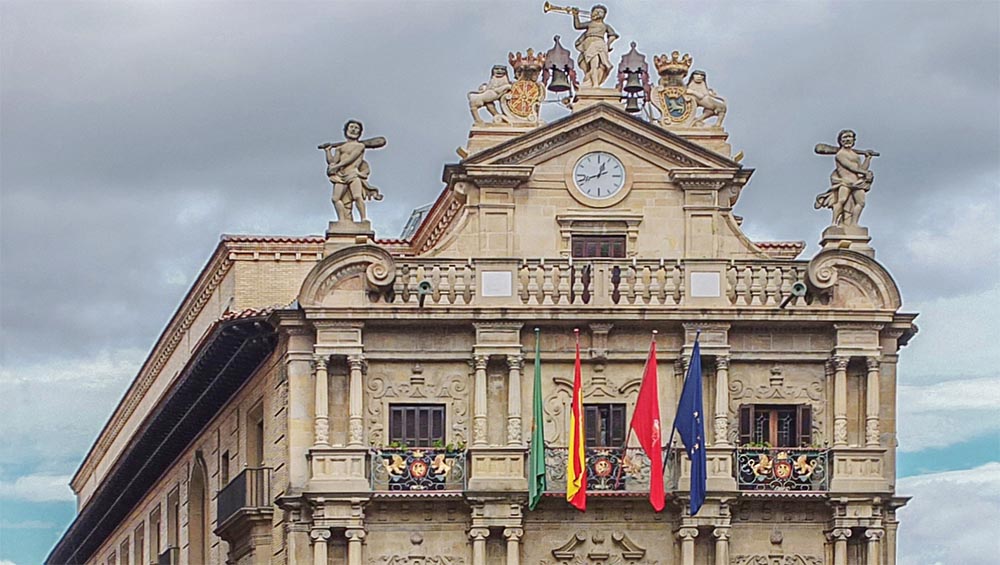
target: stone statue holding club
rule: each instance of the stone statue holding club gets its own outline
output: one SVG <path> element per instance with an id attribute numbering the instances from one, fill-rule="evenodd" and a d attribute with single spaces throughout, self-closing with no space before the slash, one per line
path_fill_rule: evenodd
<path id="1" fill-rule="evenodd" d="M 367 221 L 365 200 L 381 201 L 383 197 L 377 188 L 369 184 L 370 166 L 364 159 L 364 153 L 366 149 L 382 148 L 388 141 L 383 137 L 376 137 L 364 140 L 360 140 L 363 130 L 363 124 L 356 120 L 349 120 L 344 127 L 345 141 L 334 143 L 325 143 L 318 146 L 326 155 L 328 177 L 333 186 L 332 201 L 337 213 L 337 221 L 354 221 L 353 208 L 357 207 L 360 218 L 358 222 Z"/>
<path id="2" fill-rule="evenodd" d="M 817 155 L 835 155 L 835 168 L 830 177 L 831 186 L 827 191 L 817 196 L 814 207 L 818 209 L 823 208 L 830 208 L 833 213 L 832 225 L 850 227 L 857 226 L 860 215 L 865 206 L 866 194 L 870 190 L 874 175 L 870 169 L 871 159 L 880 155 L 874 150 L 855 150 L 856 134 L 853 130 L 846 129 L 839 132 L 837 139 L 839 148 L 826 144 L 817 144 L 814 150 Z"/>

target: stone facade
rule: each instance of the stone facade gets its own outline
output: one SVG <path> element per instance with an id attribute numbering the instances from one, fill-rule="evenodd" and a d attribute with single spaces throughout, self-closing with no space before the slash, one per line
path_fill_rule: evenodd
<path id="1" fill-rule="evenodd" d="M 317 565 L 717 564 L 892 565 L 895 561 L 896 511 L 906 500 L 894 495 L 897 351 L 915 334 L 914 315 L 901 313 L 898 288 L 865 241 L 831 242 L 809 260 L 798 259 L 802 242 L 752 242 L 732 210 L 753 171 L 734 160 L 722 127 L 645 121 L 625 112 L 616 89 L 591 88 L 567 117 L 547 125 L 538 120 L 474 124 L 462 161 L 445 167 L 445 189 L 407 240 L 376 239 L 365 222 L 332 221 L 324 238 L 225 237 L 73 479 L 81 514 L 48 559 L 54 563 L 310 563 Z M 620 404 L 631 418 L 652 331 L 657 329 L 661 420 L 671 422 L 694 342 L 701 335 L 708 458 L 708 499 L 698 515 L 688 513 L 689 461 L 668 445 L 667 510 L 657 514 L 649 507 L 639 451 L 606 445 L 605 455 L 629 461 L 624 483 L 592 488 L 586 514 L 565 503 L 565 464 L 574 355 L 573 329 L 580 328 L 585 404 Z M 390 412 L 401 405 L 441 407 L 442 443 L 418 448 L 394 443 Z M 596 198 L 575 185 L 580 160 L 596 152 L 615 157 L 626 173 L 612 196 Z M 550 491 L 534 511 L 527 511 L 526 451 L 533 425 L 544 426 Z M 789 445 L 767 445 L 744 418 L 750 408 L 797 415 L 798 435 Z M 532 422 L 535 327 L 540 329 L 544 422 Z M 582 256 L 573 250 L 579 238 L 604 238 L 622 247 L 616 257 Z M 160 469 L 144 470 L 142 452 L 170 461 Z"/>

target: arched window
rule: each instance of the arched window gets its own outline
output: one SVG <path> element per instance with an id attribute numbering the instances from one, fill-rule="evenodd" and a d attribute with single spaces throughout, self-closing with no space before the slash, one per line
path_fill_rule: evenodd
<path id="1" fill-rule="evenodd" d="M 189 536 L 189 563 L 208 563 L 211 531 L 209 517 L 208 474 L 206 466 L 200 450 L 196 454 L 192 468 L 188 492 Z"/>

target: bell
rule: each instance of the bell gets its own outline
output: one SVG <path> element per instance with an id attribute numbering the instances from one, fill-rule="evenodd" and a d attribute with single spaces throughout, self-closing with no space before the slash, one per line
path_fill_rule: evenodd
<path id="1" fill-rule="evenodd" d="M 636 93 L 644 90 L 639 77 L 640 72 L 627 72 L 627 79 L 623 89 L 625 92 L 632 93 Z"/>
<path id="2" fill-rule="evenodd" d="M 639 102 L 639 98 L 633 96 L 626 99 L 626 105 L 625 110 L 629 113 L 637 113 L 641 111 L 641 107 Z"/>
<path id="3" fill-rule="evenodd" d="M 571 86 L 566 71 L 556 68 L 552 68 L 552 77 L 547 88 L 552 92 L 563 92 L 571 90 Z"/>

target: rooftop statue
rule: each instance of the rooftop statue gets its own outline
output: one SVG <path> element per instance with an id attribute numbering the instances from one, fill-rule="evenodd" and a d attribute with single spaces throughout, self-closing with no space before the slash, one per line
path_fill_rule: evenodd
<path id="1" fill-rule="evenodd" d="M 491 72 L 491 76 L 488 82 L 481 84 L 477 91 L 469 92 L 467 96 L 469 101 L 470 110 L 476 125 L 485 125 L 478 111 L 482 108 L 486 108 L 492 119 L 492 123 L 501 123 L 509 121 L 505 115 L 498 110 L 497 105 L 501 98 L 511 90 L 512 85 L 506 65 L 493 65 Z"/>
<path id="2" fill-rule="evenodd" d="M 831 187 L 825 192 L 817 196 L 814 208 L 831 208 L 833 213 L 832 225 L 841 226 L 857 226 L 860 214 L 864 208 L 867 194 L 875 177 L 870 169 L 871 159 L 880 155 L 875 150 L 855 150 L 856 134 L 853 130 L 847 129 L 840 131 L 837 138 L 839 148 L 826 144 L 817 144 L 814 150 L 818 155 L 835 155 L 835 168 L 830 177 Z"/>
<path id="3" fill-rule="evenodd" d="M 583 32 L 574 44 L 579 53 L 578 65 L 584 72 L 584 78 L 581 85 L 585 88 L 600 88 L 611 73 L 612 67 L 610 59 L 610 53 L 614 42 L 619 36 L 612 27 L 604 22 L 608 8 L 598 3 L 591 8 L 589 19 L 585 21 L 581 20 L 580 9 L 575 7 L 565 7 L 555 6 L 546 2 L 543 8 L 546 13 L 552 11 L 573 15 L 574 28 Z"/>
<path id="4" fill-rule="evenodd" d="M 727 107 L 724 99 L 708 86 L 705 72 L 701 70 L 695 70 L 691 74 L 687 84 L 686 94 L 690 96 L 696 106 L 702 108 L 702 112 L 693 120 L 692 125 L 696 127 L 706 125 L 705 120 L 711 117 L 717 117 L 713 127 L 721 127 L 726 113 Z"/>
<path id="5" fill-rule="evenodd" d="M 369 184 L 370 166 L 364 159 L 364 150 L 384 147 L 387 142 L 383 136 L 362 140 L 363 124 L 356 120 L 349 120 L 344 127 L 345 142 L 320 144 L 318 148 L 325 151 L 328 177 L 333 186 L 332 201 L 337 213 L 337 222 L 349 221 L 354 222 L 353 207 L 357 207 L 360 217 L 359 222 L 365 222 L 367 218 L 365 200 L 381 201 L 383 197 L 377 188 Z"/>

